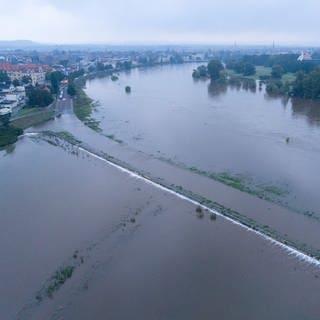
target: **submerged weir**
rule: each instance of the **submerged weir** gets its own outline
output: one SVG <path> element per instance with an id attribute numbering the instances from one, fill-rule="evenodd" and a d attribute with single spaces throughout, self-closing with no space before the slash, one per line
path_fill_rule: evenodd
<path id="1" fill-rule="evenodd" d="M 205 205 L 199 201 L 195 200 L 164 185 L 155 181 L 150 177 L 142 174 L 132 169 L 126 167 L 117 163 L 116 158 L 114 161 L 107 159 L 100 155 L 80 145 L 76 145 L 68 141 L 64 140 L 69 144 L 80 151 L 85 153 L 90 156 L 111 166 L 129 175 L 130 177 L 141 180 L 146 183 L 156 188 L 171 194 L 196 206 L 198 206 L 210 213 L 222 218 L 238 226 L 263 238 L 269 242 L 285 250 L 289 255 L 293 255 L 300 260 L 315 266 L 320 267 L 320 261 L 317 259 L 294 247 L 284 243 L 244 223 Z M 36 137 L 43 138 L 42 133 L 31 132 L 23 135 L 23 137 L 38 138 Z M 55 136 L 55 138 L 61 140 L 61 137 Z"/>

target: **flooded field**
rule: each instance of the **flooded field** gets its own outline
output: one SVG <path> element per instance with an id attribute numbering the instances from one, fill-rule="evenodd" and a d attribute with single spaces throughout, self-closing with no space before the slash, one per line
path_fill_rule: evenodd
<path id="1" fill-rule="evenodd" d="M 320 159 L 320 105 L 307 101 L 293 101 L 281 98 L 271 98 L 267 96 L 264 89 L 250 90 L 237 86 L 222 86 L 210 85 L 210 81 L 194 81 L 191 76 L 194 65 L 186 65 L 158 67 L 142 70 L 135 70 L 120 75 L 119 81 L 112 81 L 108 78 L 96 79 L 88 82 L 86 91 L 89 96 L 100 102 L 92 117 L 100 121 L 99 125 L 108 136 L 132 147 L 188 169 L 207 176 L 241 190 L 278 203 L 309 216 L 320 218 L 320 204 L 318 200 L 318 190 L 320 186 L 320 177 L 317 173 Z M 129 84 L 132 89 L 130 94 L 125 94 L 125 88 Z"/>
<path id="2" fill-rule="evenodd" d="M 66 142 L 49 143 L 35 136 L 22 138 L 11 153 L 0 152 L 0 251 L 3 258 L 0 262 L 1 299 L 0 306 L 0 319 L 127 319 L 196 319 L 210 319 L 214 317 L 230 319 L 302 319 L 315 320 L 319 319 L 320 279 L 319 267 L 308 263 L 262 237 L 220 216 L 211 216 L 206 210 L 198 211 L 196 205 L 158 187 L 147 183 L 124 172 Z"/>

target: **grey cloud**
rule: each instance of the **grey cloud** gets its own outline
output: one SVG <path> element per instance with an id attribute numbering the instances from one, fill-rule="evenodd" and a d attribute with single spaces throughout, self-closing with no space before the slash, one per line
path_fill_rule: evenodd
<path id="1" fill-rule="evenodd" d="M 319 43 L 317 32 L 320 26 L 318 15 L 320 11 L 320 2 L 316 0 L 308 0 L 303 2 L 291 0 L 271 0 L 267 1 L 245 0 L 241 1 L 235 0 L 164 0 L 155 2 L 144 0 L 122 0 L 114 1 L 93 0 L 89 1 L 35 0 L 24 1 L 20 0 L 9 2 L 5 0 L 0 0 L 1 9 L 0 16 L 0 28 L 1 20 L 6 21 L 6 16 L 10 15 L 10 21 L 18 20 L 14 23 L 15 29 L 8 32 L 2 31 L 2 38 L 32 38 L 32 40 L 44 41 L 48 40 L 48 33 L 53 42 L 99 42 L 147 41 L 220 42 L 227 42 L 231 43 L 236 40 L 240 42 L 267 42 L 273 40 L 277 41 Z M 22 15 L 30 11 L 35 13 L 35 18 L 29 20 L 28 25 L 19 25 Z M 36 19 L 37 12 L 50 14 L 58 20 L 48 23 L 43 19 Z"/>

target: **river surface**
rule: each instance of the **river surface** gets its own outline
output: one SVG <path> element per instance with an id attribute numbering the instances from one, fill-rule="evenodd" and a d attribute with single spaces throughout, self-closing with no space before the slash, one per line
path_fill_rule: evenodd
<path id="1" fill-rule="evenodd" d="M 196 206 L 167 192 L 128 175 L 87 153 L 65 143 L 53 145 L 39 139 L 25 137 L 18 142 L 14 151 L 10 154 L 0 153 L 0 251 L 2 257 L 0 261 L 0 318 L 5 320 L 80 319 L 172 319 L 211 319 L 215 317 L 222 319 L 266 319 L 319 320 L 320 278 L 319 267 L 300 260 L 264 238 L 220 217 L 212 221 L 206 211 L 202 218 L 197 217 Z M 75 268 L 72 277 L 49 296 L 45 293 L 56 271 L 63 270 L 67 265 Z"/>
<path id="2" fill-rule="evenodd" d="M 14 147 L 0 152 L 0 264 L 0 319 L 106 319 L 197 319 L 266 319 L 319 320 L 320 278 L 319 266 L 308 263 L 262 236 L 219 216 L 212 220 L 205 210 L 199 218 L 195 204 L 111 166 L 105 161 L 62 140 L 49 140 L 42 135 L 30 135 L 21 138 Z M 225 172 L 231 177 L 240 177 L 246 183 L 282 188 L 289 192 L 283 198 L 293 206 L 318 212 L 317 191 L 319 187 L 319 110 L 317 105 L 304 101 L 294 102 L 268 98 L 263 90 L 254 92 L 240 88 L 211 86 L 208 81 L 194 81 L 191 77 L 192 65 L 158 67 L 121 74 L 118 83 L 105 78 L 87 82 L 87 94 L 100 102 L 92 115 L 111 139 L 88 128 L 74 116 L 68 99 L 61 104 L 62 116 L 29 131 L 69 131 L 87 147 L 121 160 L 154 180 L 170 186 L 174 184 L 235 209 L 248 217 L 277 231 L 282 240 L 285 234 L 292 243 L 311 245 L 316 251 L 320 249 L 319 221 L 231 188 L 186 169 L 192 166 L 204 171 L 219 173 Z M 71 278 L 49 296 L 47 290 L 56 272 L 70 266 L 75 268 Z M 125 85 L 132 86 L 132 94 L 125 94 Z"/>
<path id="3" fill-rule="evenodd" d="M 86 91 L 89 96 L 100 103 L 92 117 L 100 121 L 100 126 L 106 134 L 139 150 L 187 167 L 191 167 L 229 179 L 236 179 L 241 186 L 258 192 L 262 190 L 268 196 L 295 210 L 316 215 L 320 212 L 320 203 L 317 195 L 320 185 L 319 165 L 320 161 L 320 104 L 304 101 L 293 101 L 281 98 L 271 98 L 266 95 L 264 88 L 250 91 L 236 86 L 218 86 L 206 81 L 194 81 L 191 76 L 194 65 L 186 64 L 174 66 L 165 66 L 133 71 L 121 74 L 119 81 L 112 81 L 108 78 L 95 79 L 88 82 Z M 129 95 L 125 93 L 125 85 L 130 85 L 133 90 Z"/>

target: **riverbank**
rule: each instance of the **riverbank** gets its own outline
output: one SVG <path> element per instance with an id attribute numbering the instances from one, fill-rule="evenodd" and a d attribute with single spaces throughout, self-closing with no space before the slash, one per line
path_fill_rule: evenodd
<path id="1" fill-rule="evenodd" d="M 45 108 L 23 108 L 11 118 L 8 125 L 0 125 L 0 150 L 6 149 L 11 150 L 14 145 L 18 140 L 18 137 L 22 135 L 25 129 L 41 124 L 54 119 L 55 114 L 53 106 L 50 106 Z"/>
<path id="2" fill-rule="evenodd" d="M 102 132 L 102 130 L 99 126 L 99 122 L 91 117 L 95 107 L 96 103 L 90 98 L 86 94 L 84 90 L 86 82 L 88 77 L 82 77 L 75 80 L 75 85 L 76 93 L 73 99 L 73 110 L 78 119 L 84 123 L 87 126 L 98 133 Z"/>
<path id="3" fill-rule="evenodd" d="M 50 120 L 54 119 L 54 115 L 55 115 L 53 107 L 48 107 L 44 108 L 24 108 L 13 117 L 12 118 L 10 122 L 11 125 L 17 128 L 23 129 L 23 130 L 33 126 L 35 126 Z"/>

